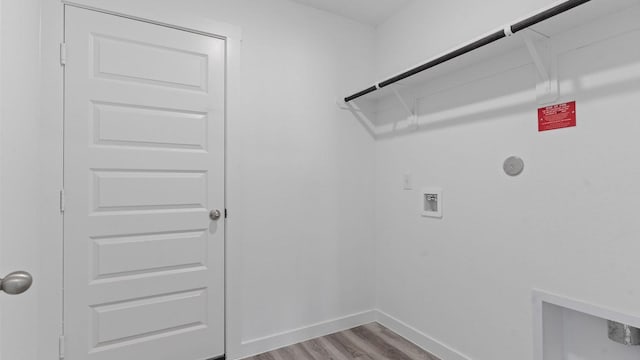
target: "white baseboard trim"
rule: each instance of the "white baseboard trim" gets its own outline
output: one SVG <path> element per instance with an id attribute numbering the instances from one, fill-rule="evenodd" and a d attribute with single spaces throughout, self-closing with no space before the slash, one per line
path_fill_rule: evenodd
<path id="1" fill-rule="evenodd" d="M 240 354 L 234 354 L 234 359 L 241 359 L 287 346 L 308 340 L 373 322 L 376 322 L 376 311 L 371 310 L 326 321 L 260 338 L 243 341 L 240 347 Z"/>
<path id="2" fill-rule="evenodd" d="M 397 319 L 379 310 L 371 310 L 338 318 L 259 338 L 248 340 L 241 343 L 239 354 L 232 354 L 235 360 L 242 359 L 308 340 L 373 322 L 377 322 L 443 360 L 472 360 L 469 356 Z"/>
<path id="3" fill-rule="evenodd" d="M 448 345 L 428 335 L 401 321 L 379 310 L 375 310 L 376 321 L 380 324 L 386 327 L 420 347 L 443 360 L 471 360 L 471 358 Z"/>

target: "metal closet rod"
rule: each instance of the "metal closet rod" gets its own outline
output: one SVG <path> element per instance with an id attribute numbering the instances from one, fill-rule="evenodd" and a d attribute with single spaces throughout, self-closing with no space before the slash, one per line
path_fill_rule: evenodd
<path id="1" fill-rule="evenodd" d="M 463 46 L 451 52 L 441 56 L 424 64 L 409 70 L 379 83 L 354 94 L 344 98 L 344 102 L 349 102 L 365 95 L 434 67 L 501 39 L 512 35 L 548 19 L 591 1 L 592 0 L 569 0 L 565 2 L 523 20 L 504 29 L 491 34 L 472 43 Z"/>

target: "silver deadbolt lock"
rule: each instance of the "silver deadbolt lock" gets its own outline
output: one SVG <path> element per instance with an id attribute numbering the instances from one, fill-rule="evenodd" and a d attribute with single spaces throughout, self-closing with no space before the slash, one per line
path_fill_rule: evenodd
<path id="1" fill-rule="evenodd" d="M 220 210 L 216 209 L 215 210 L 211 210 L 209 214 L 210 219 L 215 221 L 216 220 L 220 219 L 221 215 L 222 215 Z"/>
<path id="2" fill-rule="evenodd" d="M 3 279 L 0 278 L 0 291 L 3 291 L 8 294 L 12 295 L 16 295 L 21 294 L 28 290 L 31 286 L 33 282 L 32 276 L 28 273 L 24 271 L 18 271 L 9 274 Z"/>

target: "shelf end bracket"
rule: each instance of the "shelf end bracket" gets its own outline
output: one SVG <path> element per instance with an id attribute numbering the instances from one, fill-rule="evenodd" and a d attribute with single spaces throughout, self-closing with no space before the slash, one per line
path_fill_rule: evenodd
<path id="1" fill-rule="evenodd" d="M 417 104 L 417 99 L 414 100 L 413 107 L 410 107 L 400 93 L 395 85 L 389 86 L 402 107 L 406 112 L 408 116 L 409 125 L 413 127 L 418 127 Z"/>
<path id="2" fill-rule="evenodd" d="M 536 95 L 538 103 L 543 104 L 554 102 L 559 98 L 559 91 L 557 71 L 557 56 L 553 50 L 549 38 L 543 38 L 539 40 L 534 40 L 533 33 L 540 37 L 540 35 L 530 30 L 528 30 L 521 33 L 523 39 L 537 71 Z"/>

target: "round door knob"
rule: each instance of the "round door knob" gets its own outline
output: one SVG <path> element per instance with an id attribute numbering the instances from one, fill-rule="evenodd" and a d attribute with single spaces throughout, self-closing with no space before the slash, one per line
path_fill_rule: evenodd
<path id="1" fill-rule="evenodd" d="M 221 215 L 222 215 L 220 210 L 214 209 L 216 210 L 211 210 L 209 214 L 210 219 L 215 221 L 216 220 L 220 219 Z"/>
<path id="2" fill-rule="evenodd" d="M 4 279 L 0 279 L 0 291 L 3 291 L 8 294 L 12 295 L 16 295 L 21 294 L 28 290 L 31 286 L 33 282 L 32 276 L 28 273 L 23 271 L 18 271 L 8 274 Z"/>

